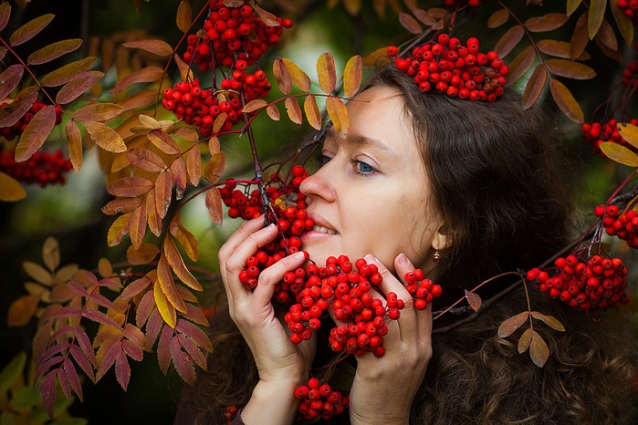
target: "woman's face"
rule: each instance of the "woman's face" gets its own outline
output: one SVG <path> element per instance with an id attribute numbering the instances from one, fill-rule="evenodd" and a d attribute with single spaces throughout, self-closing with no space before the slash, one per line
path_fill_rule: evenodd
<path id="1" fill-rule="evenodd" d="M 314 174 L 303 181 L 300 191 L 307 196 L 309 216 L 315 220 L 315 228 L 302 236 L 303 248 L 321 266 L 329 256 L 347 255 L 353 261 L 371 253 L 393 272 L 394 257 L 404 252 L 417 267 L 422 266 L 432 248 L 443 248 L 444 237 L 440 231 L 442 224 L 438 215 L 431 206 L 429 184 L 411 125 L 404 111 L 404 101 L 398 89 L 380 86 L 369 89 L 358 95 L 347 106 L 350 122 L 348 135 L 344 140 L 332 129 L 328 132 L 322 151 L 324 165 Z"/>

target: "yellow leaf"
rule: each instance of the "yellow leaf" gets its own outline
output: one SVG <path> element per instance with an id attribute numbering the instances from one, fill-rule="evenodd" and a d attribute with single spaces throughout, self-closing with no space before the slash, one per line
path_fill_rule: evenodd
<path id="1" fill-rule="evenodd" d="M 569 15 L 573 14 L 580 5 L 582 2 L 582 0 L 567 0 L 566 11 L 567 15 Z"/>
<path id="2" fill-rule="evenodd" d="M 214 134 L 219 133 L 225 123 L 227 118 L 227 113 L 223 112 L 214 119 L 212 131 Z"/>
<path id="3" fill-rule="evenodd" d="M 202 171 L 201 168 L 201 161 L 202 163 L 200 148 L 199 150 L 199 145 L 194 145 L 190 150 L 187 157 L 187 172 L 190 183 L 195 187 L 199 185 L 200 180 Z"/>
<path id="4" fill-rule="evenodd" d="M 318 59 L 316 65 L 318 75 L 319 85 L 321 89 L 324 93 L 331 94 L 335 89 L 337 80 L 336 73 L 335 65 L 333 56 L 329 52 L 325 52 Z"/>
<path id="5" fill-rule="evenodd" d="M 618 144 L 614 142 L 603 142 L 598 146 L 604 154 L 610 159 L 621 164 L 632 167 L 638 167 L 638 155 L 626 147 Z"/>
<path id="6" fill-rule="evenodd" d="M 213 136 L 209 139 L 208 146 L 208 150 L 211 156 L 215 155 L 221 152 L 221 148 L 220 143 L 218 137 Z"/>
<path id="7" fill-rule="evenodd" d="M 174 328 L 177 320 L 175 308 L 168 302 L 163 292 L 158 279 L 154 284 L 153 292 L 155 303 L 160 314 L 165 323 L 167 323 L 170 327 Z"/>
<path id="8" fill-rule="evenodd" d="M 39 283 L 48 286 L 52 286 L 54 282 L 52 273 L 40 265 L 36 263 L 28 261 L 23 262 L 23 267 L 25 271 L 28 275 Z"/>
<path id="9" fill-rule="evenodd" d="M 282 60 L 288 70 L 293 83 L 301 90 L 305 92 L 310 91 L 311 85 L 310 79 L 306 73 L 293 62 L 286 58 L 282 58 Z"/>
<path id="10" fill-rule="evenodd" d="M 345 67 L 343 80 L 344 92 L 345 96 L 349 97 L 353 97 L 359 89 L 361 83 L 362 77 L 362 59 L 360 55 L 355 55 L 348 60 Z"/>
<path id="11" fill-rule="evenodd" d="M 83 149 L 81 133 L 77 125 L 73 120 L 68 120 L 65 126 L 65 135 L 67 140 L 69 155 L 70 159 L 74 169 L 77 173 L 81 169 L 83 158 L 82 153 Z"/>
<path id="12" fill-rule="evenodd" d="M 154 191 L 150 190 L 148 193 L 145 200 L 145 206 L 147 214 L 147 220 L 149 228 L 155 236 L 160 236 L 162 232 L 162 220 L 157 213 L 155 203 L 155 196 Z"/>
<path id="13" fill-rule="evenodd" d="M 533 63 L 536 57 L 536 53 L 533 46 L 527 46 L 524 50 L 519 53 L 510 63 L 510 72 L 508 73 L 506 85 L 510 85 L 519 79 L 529 68 Z"/>
<path id="14" fill-rule="evenodd" d="M 280 119 L 280 113 L 278 109 L 276 104 L 271 104 L 266 108 L 267 114 L 273 121 L 279 121 Z"/>
<path id="15" fill-rule="evenodd" d="M 553 99 L 566 116 L 570 118 L 571 120 L 581 124 L 584 122 L 584 116 L 580 106 L 566 86 L 555 78 L 550 81 L 550 89 Z"/>
<path id="16" fill-rule="evenodd" d="M 561 322 L 557 319 L 555 317 L 543 314 L 537 311 L 531 311 L 530 313 L 534 319 L 540 320 L 553 329 L 564 333 L 565 329 Z"/>
<path id="17" fill-rule="evenodd" d="M 166 298 L 178 312 L 186 313 L 187 309 L 184 301 L 178 293 L 176 287 L 172 274 L 170 266 L 164 255 L 161 255 L 158 263 L 157 272 L 157 280 L 160 284 L 163 293 Z"/>
<path id="18" fill-rule="evenodd" d="M 14 202 L 26 198 L 26 193 L 24 189 L 19 182 L 12 177 L 3 172 L 0 172 L 0 201 L 7 202 Z"/>
<path id="19" fill-rule="evenodd" d="M 269 103 L 262 99 L 254 99 L 246 104 L 242 109 L 243 114 L 244 113 L 249 113 L 263 108 L 267 106 L 268 104 Z"/>
<path id="20" fill-rule="evenodd" d="M 206 165 L 204 173 L 204 177 L 212 184 L 217 183 L 223 172 L 225 168 L 226 162 L 225 154 L 223 152 L 219 152 L 211 157 Z"/>
<path id="21" fill-rule="evenodd" d="M 43 261 L 50 271 L 54 272 L 56 268 L 60 266 L 60 252 L 59 245 L 56 239 L 52 237 L 48 237 L 45 241 L 43 245 Z"/>
<path id="22" fill-rule="evenodd" d="M 345 105 L 340 99 L 333 97 L 328 97 L 326 100 L 326 108 L 329 116 L 335 128 L 339 135 L 343 138 L 347 135 L 349 124 L 349 119 L 347 110 Z"/>
<path id="23" fill-rule="evenodd" d="M 314 129 L 319 130 L 322 128 L 322 117 L 316 101 L 315 96 L 309 95 L 304 99 L 304 109 L 307 119 L 309 123 Z"/>
<path id="24" fill-rule="evenodd" d="M 635 147 L 638 148 L 638 126 L 630 124 L 622 123 L 617 123 L 616 127 L 618 131 L 622 137 L 626 142 Z"/>
<path id="25" fill-rule="evenodd" d="M 109 229 L 107 235 L 107 243 L 109 247 L 115 246 L 121 243 L 123 236 L 128 233 L 128 223 L 132 213 L 126 213 L 117 218 L 113 223 Z"/>
<path id="26" fill-rule="evenodd" d="M 289 71 L 284 61 L 278 58 L 276 58 L 273 63 L 273 74 L 280 90 L 283 94 L 287 95 L 292 89 L 292 79 L 290 75 Z"/>
<path id="27" fill-rule="evenodd" d="M 86 71 L 96 62 L 97 58 L 93 56 L 90 56 L 70 63 L 50 72 L 42 78 L 41 82 L 43 86 L 50 87 L 56 87 L 66 83 L 76 76 Z"/>
<path id="28" fill-rule="evenodd" d="M 528 350 L 531 341 L 532 335 L 532 329 L 528 327 L 523 333 L 519 339 L 517 347 L 519 354 L 521 354 Z"/>
<path id="29" fill-rule="evenodd" d="M 124 110 L 120 105 L 112 103 L 97 103 L 84 106 L 75 111 L 72 116 L 72 119 L 82 122 L 93 121 L 104 122 L 109 121 L 118 116 Z"/>
<path id="30" fill-rule="evenodd" d="M 112 265 L 109 260 L 105 258 L 101 258 L 98 263 L 98 273 L 99 273 L 101 277 L 105 278 L 114 276 L 114 273 Z"/>
<path id="31" fill-rule="evenodd" d="M 9 327 L 18 327 L 27 325 L 33 316 L 36 310 L 40 300 L 40 295 L 24 295 L 13 302 L 9 307 L 7 323 Z"/>
<path id="32" fill-rule="evenodd" d="M 147 139 L 161 151 L 169 155 L 181 153 L 180 148 L 177 142 L 171 137 L 169 135 L 158 129 L 147 134 Z M 140 119 L 143 115 L 140 115 Z"/>
<path id="33" fill-rule="evenodd" d="M 573 61 L 562 59 L 550 59 L 546 61 L 547 69 L 553 74 L 573 79 L 582 80 L 591 79 L 596 76 L 595 70 L 586 65 Z"/>
<path id="34" fill-rule="evenodd" d="M 591 40 L 594 39 L 600 28 L 604 19 L 605 11 L 607 3 L 607 0 L 590 0 L 590 4 L 589 11 L 587 26 L 589 39 Z"/>
<path id="35" fill-rule="evenodd" d="M 387 54 L 387 45 L 382 47 L 378 48 L 371 53 L 366 56 L 363 62 L 364 66 L 372 68 L 377 67 L 381 67 L 385 65 L 391 61 L 390 57 Z"/>
<path id="36" fill-rule="evenodd" d="M 164 240 L 163 248 L 164 254 L 168 262 L 175 274 L 181 281 L 192 289 L 198 291 L 203 291 L 203 288 L 186 267 L 182 257 L 177 248 L 172 238 L 167 236 Z M 219 192 L 214 187 L 211 191 Z"/>
<path id="37" fill-rule="evenodd" d="M 144 243 L 137 249 L 132 245 L 128 247 L 126 254 L 128 260 L 131 265 L 142 265 L 147 264 L 154 260 L 159 252 L 159 248 L 154 244 L 148 243 Z"/>
<path id="38" fill-rule="evenodd" d="M 622 35 L 627 47 L 631 47 L 634 37 L 634 27 L 631 19 L 625 15 L 623 11 L 619 7 L 617 1 L 611 1 L 610 6 L 615 22 L 616 20 L 617 27 L 619 31 Z"/>
<path id="39" fill-rule="evenodd" d="M 184 33 L 188 32 L 192 23 L 192 9 L 189 0 L 181 0 L 178 9 L 176 17 L 176 22 L 178 29 Z"/>
<path id="40" fill-rule="evenodd" d="M 144 205 L 141 205 L 133 212 L 129 221 L 129 234 L 131 241 L 132 245 L 138 250 L 142 245 L 146 229 L 147 221 L 146 209 Z"/>
<path id="41" fill-rule="evenodd" d="M 44 143 L 55 126 L 56 116 L 54 106 L 48 105 L 36 113 L 33 117 L 22 134 L 18 143 L 15 149 L 15 159 L 19 162 L 28 160 Z"/>
<path id="42" fill-rule="evenodd" d="M 100 122 L 94 121 L 88 121 L 83 123 L 87 131 L 95 143 L 103 149 L 107 151 L 116 153 L 120 152 L 124 152 L 128 149 L 121 136 L 113 129 Z"/>
<path id="43" fill-rule="evenodd" d="M 285 105 L 288 116 L 293 123 L 298 124 L 302 124 L 302 116 L 301 109 L 296 99 L 297 98 L 287 97 L 285 100 Z"/>
<path id="44" fill-rule="evenodd" d="M 186 253 L 192 261 L 197 261 L 198 255 L 198 246 L 197 241 L 195 238 L 184 226 L 179 215 L 177 213 L 171 222 L 169 226 L 169 231 L 183 246 Z"/>
<path id="45" fill-rule="evenodd" d="M 362 1 L 360 0 L 343 0 L 346 11 L 352 15 L 358 15 L 361 9 L 361 5 Z"/>
<path id="46" fill-rule="evenodd" d="M 165 169 L 158 177 L 156 181 L 154 190 L 156 210 L 159 218 L 163 219 L 166 215 L 172 199 L 172 190 L 173 186 L 171 176 L 169 171 Z"/>

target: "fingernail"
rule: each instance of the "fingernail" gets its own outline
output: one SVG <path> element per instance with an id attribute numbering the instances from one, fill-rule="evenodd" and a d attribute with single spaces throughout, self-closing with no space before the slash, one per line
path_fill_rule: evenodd
<path id="1" fill-rule="evenodd" d="M 375 264 L 377 261 L 376 257 L 370 254 L 367 254 L 364 258 L 365 261 L 369 264 Z"/>
<path id="2" fill-rule="evenodd" d="M 401 265 L 407 265 L 409 264 L 409 260 L 407 256 L 405 254 L 401 253 L 397 256 L 397 262 Z"/>

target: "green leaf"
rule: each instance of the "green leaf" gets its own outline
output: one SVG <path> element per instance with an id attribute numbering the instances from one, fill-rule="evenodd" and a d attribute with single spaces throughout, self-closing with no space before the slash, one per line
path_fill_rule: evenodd
<path id="1" fill-rule="evenodd" d="M 39 393 L 33 389 L 32 385 L 27 385 L 19 390 L 10 401 L 9 406 L 10 408 L 20 412 L 24 412 L 27 411 L 40 402 L 41 398 Z"/>
<path id="2" fill-rule="evenodd" d="M 21 352 L 13 358 L 9 364 L 3 368 L 2 372 L 0 372 L 0 394 L 5 393 L 9 388 L 16 380 L 22 373 L 26 364 L 27 356 L 25 352 Z"/>

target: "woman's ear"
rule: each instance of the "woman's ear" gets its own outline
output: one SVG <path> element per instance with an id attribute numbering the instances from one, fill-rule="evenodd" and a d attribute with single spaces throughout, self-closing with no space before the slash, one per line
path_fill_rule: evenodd
<path id="1" fill-rule="evenodd" d="M 441 224 L 435 233 L 432 242 L 432 248 L 436 250 L 442 250 L 448 248 L 452 245 L 452 241 L 448 234 L 446 224 Z"/>

